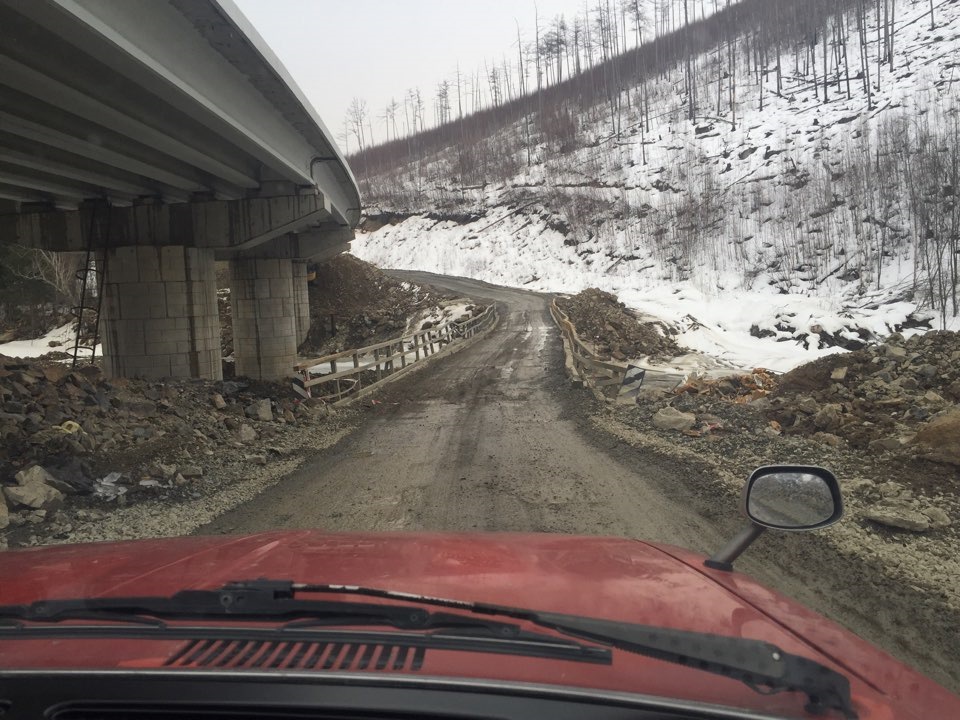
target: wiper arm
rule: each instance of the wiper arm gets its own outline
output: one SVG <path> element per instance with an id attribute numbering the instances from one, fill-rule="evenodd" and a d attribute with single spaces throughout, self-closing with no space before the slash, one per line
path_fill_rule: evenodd
<path id="1" fill-rule="evenodd" d="M 757 692 L 768 693 L 795 691 L 804 693 L 808 700 L 806 710 L 814 714 L 821 714 L 833 709 L 854 720 L 858 717 L 852 703 L 848 678 L 813 660 L 786 652 L 771 643 L 754 640 L 561 614 L 540 612 L 524 609 L 352 586 L 291 584 L 289 592 L 352 594 L 418 602 L 422 604 L 460 609 L 484 615 L 495 615 L 523 620 L 573 636 L 594 641 L 626 651 L 702 670 L 741 681 Z"/>
<path id="2" fill-rule="evenodd" d="M 849 680 L 844 676 L 813 660 L 785 652 L 773 644 L 761 641 L 558 614 L 537 612 L 532 622 L 570 635 L 603 643 L 619 649 L 702 670 L 741 681 L 757 692 L 766 693 L 797 691 L 806 694 L 808 701 L 805 709 L 812 714 L 822 714 L 834 708 L 852 720 L 858 717 L 852 705 Z"/>
<path id="3" fill-rule="evenodd" d="M 739 680 L 758 692 L 800 691 L 808 696 L 807 711 L 817 714 L 834 709 L 855 720 L 848 678 L 815 661 L 785 652 L 773 644 L 760 641 L 494 605 L 423 596 L 354 586 L 312 585 L 264 579 L 229 583 L 219 590 L 186 590 L 167 597 L 98 598 L 41 601 L 28 605 L 0 606 L 0 619 L 49 623 L 72 619 L 101 619 L 130 618 L 177 619 L 288 620 L 284 628 L 332 625 L 384 625 L 405 630 L 482 633 L 505 639 L 531 637 L 515 624 L 449 613 L 429 612 L 418 606 L 335 601 L 297 600 L 296 594 L 354 594 L 452 608 L 481 615 L 508 617 L 626 651 L 690 667 Z M 540 640 L 559 640 L 539 635 Z M 583 651 L 601 649 L 582 647 Z"/>

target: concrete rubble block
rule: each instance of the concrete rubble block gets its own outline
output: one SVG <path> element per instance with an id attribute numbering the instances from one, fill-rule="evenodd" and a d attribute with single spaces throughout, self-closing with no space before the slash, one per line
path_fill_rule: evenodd
<path id="1" fill-rule="evenodd" d="M 255 430 L 250 426 L 246 424 L 242 424 L 237 432 L 238 439 L 241 443 L 248 444 L 256 442 L 258 436 Z"/>
<path id="2" fill-rule="evenodd" d="M 683 431 L 692 429 L 696 424 L 696 415 L 682 412 L 672 407 L 666 407 L 658 411 L 653 418 L 653 425 L 657 428 L 663 430 L 668 430 Z"/>
<path id="3" fill-rule="evenodd" d="M 25 485 L 21 485 L 3 488 L 3 492 L 9 505 L 15 507 L 23 507 L 35 509 L 50 509 L 58 507 L 63 501 L 64 495 L 60 491 L 40 480 L 35 480 Z"/>
<path id="4" fill-rule="evenodd" d="M 57 490 L 65 495 L 77 493 L 77 489 L 68 483 L 61 480 L 48 472 L 46 469 L 39 465 L 34 465 L 29 468 L 22 470 L 15 475 L 16 482 L 21 486 L 25 486 L 37 483 L 43 483 Z"/>

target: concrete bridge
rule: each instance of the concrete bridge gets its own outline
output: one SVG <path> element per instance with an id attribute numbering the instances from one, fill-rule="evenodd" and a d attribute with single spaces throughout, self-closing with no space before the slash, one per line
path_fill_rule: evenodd
<path id="1" fill-rule="evenodd" d="M 100 325 L 107 373 L 114 376 L 221 378 L 221 355 L 214 261 L 229 260 L 237 374 L 275 379 L 289 374 L 309 324 L 305 261 L 328 258 L 348 248 L 361 206 L 356 182 L 327 128 L 268 46 L 230 0 L 0 0 L 0 240 L 57 251 L 95 251 L 105 279 Z"/>

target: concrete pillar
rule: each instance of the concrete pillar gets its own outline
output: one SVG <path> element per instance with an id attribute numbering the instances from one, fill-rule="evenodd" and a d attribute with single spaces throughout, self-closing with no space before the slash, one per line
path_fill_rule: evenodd
<path id="1" fill-rule="evenodd" d="M 220 335 L 213 250 L 171 246 L 130 246 L 108 250 L 101 319 L 105 374 L 109 377 L 184 377 L 222 379 Z"/>
<path id="2" fill-rule="evenodd" d="M 307 262 L 293 260 L 293 285 L 297 327 L 297 342 L 298 346 L 305 341 L 310 328 L 311 318 L 310 320 L 309 292 L 307 280 Z"/>
<path id="3" fill-rule="evenodd" d="M 288 259 L 245 259 L 230 261 L 230 272 L 234 351 L 236 375 L 254 378 L 276 380 L 290 376 L 297 357 L 297 320 L 293 279 L 293 262 Z"/>

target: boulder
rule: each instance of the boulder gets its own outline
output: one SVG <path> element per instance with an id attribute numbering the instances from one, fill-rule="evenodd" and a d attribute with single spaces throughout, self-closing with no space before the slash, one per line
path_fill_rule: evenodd
<path id="1" fill-rule="evenodd" d="M 872 521 L 885 526 L 917 532 L 924 532 L 930 529 L 931 523 L 930 518 L 924 514 L 906 505 L 888 505 L 886 506 L 877 506 L 864 512 L 864 517 Z"/>
<path id="2" fill-rule="evenodd" d="M 203 469 L 197 466 L 185 466 L 179 469 L 180 475 L 187 479 L 192 479 L 202 477 L 203 473 Z"/>
<path id="3" fill-rule="evenodd" d="M 240 442 L 247 444 L 254 443 L 257 439 L 257 433 L 252 427 L 246 424 L 240 426 L 238 433 L 238 438 Z"/>
<path id="4" fill-rule="evenodd" d="M 20 506 L 35 509 L 47 509 L 57 507 L 62 501 L 64 496 L 59 490 L 41 481 L 35 481 L 26 485 L 2 488 L 9 504 L 15 507 Z"/>
<path id="5" fill-rule="evenodd" d="M 921 510 L 922 514 L 926 516 L 929 519 L 931 528 L 936 529 L 941 529 L 947 527 L 951 524 L 951 519 L 944 511 L 936 507 L 928 507 Z"/>
<path id="6" fill-rule="evenodd" d="M 9 516 L 9 512 L 4 495 L 0 492 L 0 530 L 4 529 L 9 526 L 10 522 Z"/>
<path id="7" fill-rule="evenodd" d="M 653 418 L 653 423 L 656 428 L 663 430 L 667 430 L 684 431 L 692 429 L 696 424 L 696 416 L 691 413 L 684 413 L 672 407 L 667 407 L 658 411 Z"/>
<path id="8" fill-rule="evenodd" d="M 938 415 L 929 420 L 916 434 L 915 441 L 925 451 L 924 456 L 933 461 L 952 465 L 960 466 L 960 409 L 953 408 Z"/>
<path id="9" fill-rule="evenodd" d="M 261 399 L 252 403 L 245 408 L 245 412 L 248 417 L 262 421 L 267 422 L 273 421 L 273 416 L 270 399 Z"/>
<path id="10" fill-rule="evenodd" d="M 835 403 L 829 403 L 820 408 L 813 419 L 814 427 L 829 433 L 839 428 L 841 421 L 841 406 Z"/>
<path id="11" fill-rule="evenodd" d="M 211 396 L 211 401 L 214 407 L 219 410 L 226 408 L 227 404 L 222 395 L 218 393 Z"/>

